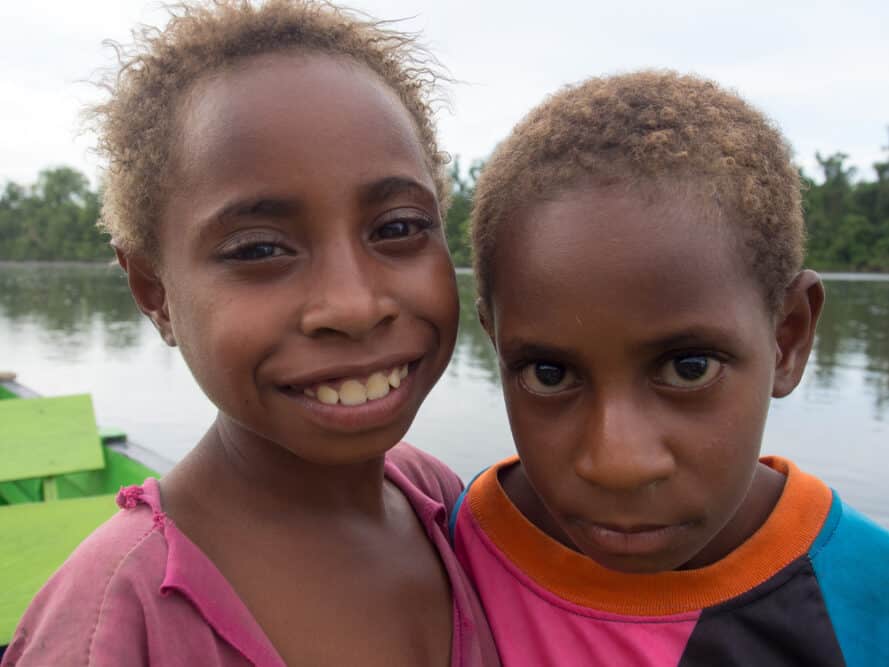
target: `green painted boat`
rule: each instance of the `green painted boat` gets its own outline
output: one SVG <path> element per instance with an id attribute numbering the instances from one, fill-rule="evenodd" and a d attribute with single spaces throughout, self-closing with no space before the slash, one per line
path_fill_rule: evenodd
<path id="1" fill-rule="evenodd" d="M 116 511 L 115 496 L 120 487 L 140 483 L 148 476 L 158 477 L 173 466 L 170 461 L 128 440 L 125 434 L 117 431 L 101 431 L 96 425 L 91 398 L 87 395 L 43 397 L 17 382 L 10 373 L 0 376 L 0 658 L 11 639 L 19 619 L 38 590 L 81 541 Z"/>

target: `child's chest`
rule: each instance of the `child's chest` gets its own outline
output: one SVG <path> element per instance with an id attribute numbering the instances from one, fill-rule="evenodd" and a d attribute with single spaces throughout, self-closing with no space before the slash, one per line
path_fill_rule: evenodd
<path id="1" fill-rule="evenodd" d="M 285 662 L 290 665 L 450 665 L 453 609 L 448 579 L 437 553 L 421 530 L 401 531 L 397 534 L 342 536 L 342 540 L 304 535 L 291 543 L 272 549 L 241 546 L 224 561 L 222 570 Z"/>

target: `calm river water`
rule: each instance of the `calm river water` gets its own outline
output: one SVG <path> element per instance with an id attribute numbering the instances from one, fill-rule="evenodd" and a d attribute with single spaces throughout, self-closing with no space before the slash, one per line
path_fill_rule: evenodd
<path id="1" fill-rule="evenodd" d="M 0 264 L 0 370 L 15 370 L 21 382 L 46 395 L 91 392 L 100 424 L 125 429 L 132 439 L 173 460 L 180 458 L 202 434 L 214 417 L 214 408 L 199 391 L 177 351 L 166 347 L 134 306 L 121 272 L 104 266 Z M 889 524 L 889 276 L 835 276 L 826 276 L 828 300 L 815 345 L 815 354 L 801 386 L 788 398 L 773 402 L 762 451 L 792 457 L 801 467 L 824 478 L 850 502 L 888 528 Z M 475 319 L 471 275 L 459 275 L 462 306 L 460 335 L 451 365 L 422 408 L 407 438 L 450 464 L 465 479 L 492 462 L 513 452 L 500 392 L 496 361 L 491 347 Z"/>

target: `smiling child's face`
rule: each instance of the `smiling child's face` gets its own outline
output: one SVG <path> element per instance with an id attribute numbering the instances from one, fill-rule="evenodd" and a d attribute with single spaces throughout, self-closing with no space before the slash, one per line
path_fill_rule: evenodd
<path id="1" fill-rule="evenodd" d="M 424 398 L 448 363 L 455 339 L 458 313 L 454 273 L 441 228 L 434 183 L 409 114 L 392 91 L 365 67 L 340 58 L 301 54 L 258 56 L 232 69 L 197 82 L 180 114 L 181 134 L 174 180 L 159 231 L 161 251 L 158 291 L 146 308 L 168 341 L 177 343 L 200 386 L 217 407 L 228 433 L 277 444 L 314 463 L 350 463 L 380 455 L 402 438 Z"/>
<path id="2" fill-rule="evenodd" d="M 775 326 L 759 287 L 744 264 L 736 239 L 710 209 L 691 198 L 667 193 L 654 204 L 593 188 L 574 190 L 519 210 L 497 239 L 488 326 L 499 354 L 510 423 L 525 474 L 557 528 L 553 535 L 606 567 L 620 571 L 651 572 L 709 565 L 741 542 L 752 514 L 761 510 L 749 492 L 757 474 L 759 449 L 773 385 L 777 357 Z"/>

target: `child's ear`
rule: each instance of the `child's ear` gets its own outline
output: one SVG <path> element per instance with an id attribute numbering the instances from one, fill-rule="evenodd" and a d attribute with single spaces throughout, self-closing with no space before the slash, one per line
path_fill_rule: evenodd
<path id="1" fill-rule="evenodd" d="M 482 298 L 478 297 L 475 302 L 478 318 L 483 328 L 487 334 L 493 346 L 496 350 L 496 345 L 492 323 L 486 306 Z"/>
<path id="2" fill-rule="evenodd" d="M 786 291 L 782 311 L 776 324 L 776 365 L 772 396 L 776 398 L 784 397 L 793 391 L 800 381 L 813 345 L 816 326 L 823 306 L 825 295 L 823 285 L 818 274 L 810 270 L 804 270 L 797 275 Z"/>
<path id="3" fill-rule="evenodd" d="M 114 248 L 118 262 L 127 275 L 129 286 L 138 307 L 153 323 L 164 341 L 170 346 L 177 346 L 170 320 L 164 285 L 156 270 L 147 259 L 137 254 L 127 254 L 118 248 Z"/>

